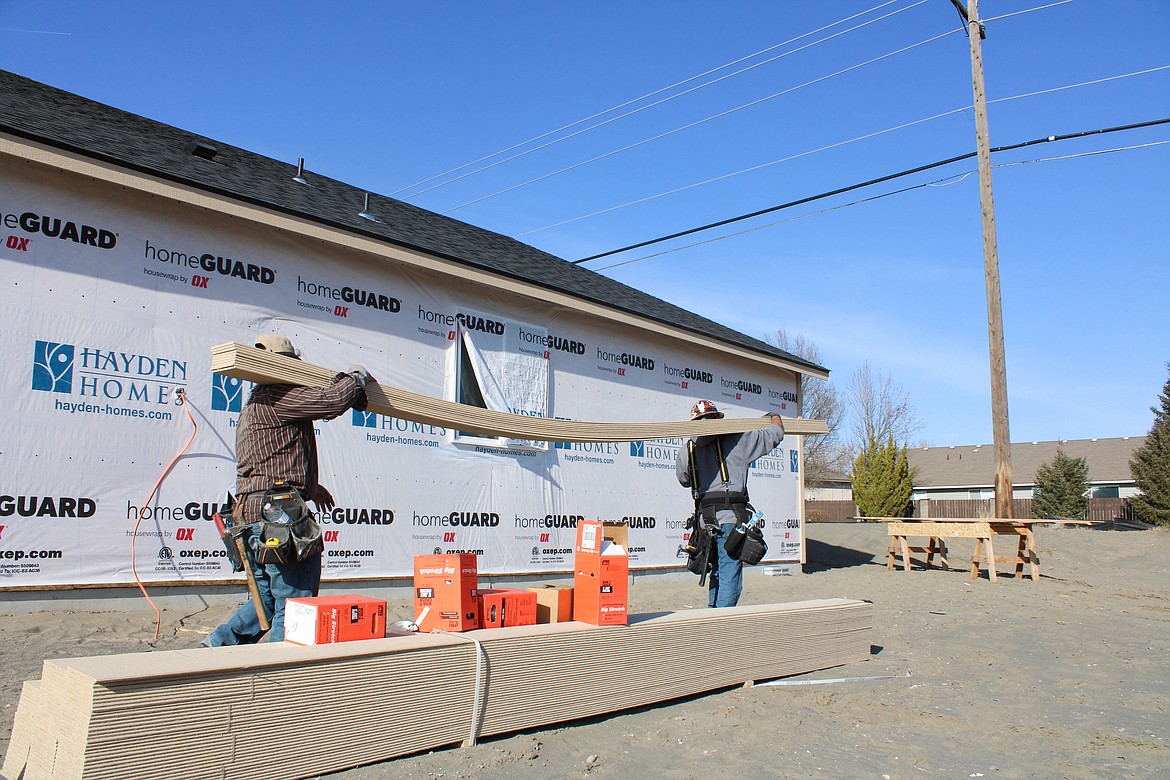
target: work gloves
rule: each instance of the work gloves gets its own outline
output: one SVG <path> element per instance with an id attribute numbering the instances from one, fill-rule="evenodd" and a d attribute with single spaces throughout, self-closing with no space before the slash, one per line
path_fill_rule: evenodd
<path id="1" fill-rule="evenodd" d="M 353 377 L 356 383 L 364 390 L 369 379 L 369 372 L 365 367 L 359 364 L 354 364 L 349 367 L 346 373 Z"/>

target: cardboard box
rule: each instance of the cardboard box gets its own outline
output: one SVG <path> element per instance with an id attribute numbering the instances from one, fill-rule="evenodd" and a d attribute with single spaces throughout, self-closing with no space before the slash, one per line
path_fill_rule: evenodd
<path id="1" fill-rule="evenodd" d="M 532 625 L 536 623 L 537 615 L 537 601 L 536 594 L 526 590 L 508 589 L 478 589 L 477 596 L 480 604 L 480 628 L 496 628 L 510 626 Z"/>
<path id="2" fill-rule="evenodd" d="M 385 601 L 352 594 L 338 596 L 293 598 L 286 599 L 285 616 L 285 640 L 302 645 L 314 645 L 377 638 L 386 636 L 386 618 L 387 606 Z"/>
<path id="3" fill-rule="evenodd" d="M 567 622 L 573 620 L 573 586 L 557 584 L 544 584 L 536 586 L 530 586 L 529 590 L 536 594 L 536 623 L 552 623 Z"/>
<path id="4" fill-rule="evenodd" d="M 459 632 L 479 628 L 479 610 L 476 594 L 478 585 L 477 570 L 477 557 L 473 554 L 455 554 L 451 555 L 420 555 L 414 557 L 414 597 L 415 619 L 421 633 L 437 630 Z"/>
<path id="5" fill-rule="evenodd" d="M 626 625 L 628 609 L 628 526 L 624 524 L 596 521 L 581 521 L 578 525 L 578 534 L 575 552 L 575 566 L 573 608 L 573 619 L 597 625 Z"/>

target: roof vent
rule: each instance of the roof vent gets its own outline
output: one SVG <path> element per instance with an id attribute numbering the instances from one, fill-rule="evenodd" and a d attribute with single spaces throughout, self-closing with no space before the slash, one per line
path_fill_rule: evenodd
<path id="1" fill-rule="evenodd" d="M 296 176 L 292 177 L 294 182 L 307 186 L 308 184 L 307 180 L 303 177 L 304 171 L 304 158 L 299 158 L 298 166 Z"/>
<path id="2" fill-rule="evenodd" d="M 364 204 L 362 209 L 358 214 L 359 217 L 373 222 L 379 222 L 378 218 L 369 212 L 369 193 L 367 192 L 364 196 Z"/>
<path id="3" fill-rule="evenodd" d="M 218 149 L 210 145 L 197 141 L 190 141 L 184 146 L 184 150 L 190 155 L 204 159 L 211 160 L 217 155 Z"/>

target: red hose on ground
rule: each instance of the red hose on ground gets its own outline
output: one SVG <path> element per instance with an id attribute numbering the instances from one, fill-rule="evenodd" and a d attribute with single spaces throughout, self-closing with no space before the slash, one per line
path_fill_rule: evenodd
<path id="1" fill-rule="evenodd" d="M 131 561 L 133 577 L 143 595 L 153 608 L 156 615 L 156 624 L 154 636 L 149 644 L 153 645 L 157 641 L 161 627 L 161 612 L 155 603 L 150 597 L 137 573 L 136 564 L 136 540 L 139 527 L 145 513 L 158 490 L 173 466 L 189 447 L 193 441 L 198 430 L 198 426 L 189 409 L 184 388 L 176 388 L 175 393 L 183 402 L 183 408 L 193 427 L 191 435 L 184 446 L 179 450 L 163 470 L 147 498 L 140 507 L 132 535 L 131 546 Z"/>

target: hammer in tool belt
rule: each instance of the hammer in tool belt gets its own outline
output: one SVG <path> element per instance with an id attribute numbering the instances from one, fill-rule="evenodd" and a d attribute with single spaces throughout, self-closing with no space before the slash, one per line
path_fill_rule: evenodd
<path id="1" fill-rule="evenodd" d="M 228 557 L 232 562 L 234 571 L 245 571 L 250 595 L 255 607 L 259 626 L 264 631 L 269 630 L 270 624 L 259 591 L 246 547 L 246 537 L 249 532 L 248 526 L 234 526 L 227 528 L 221 515 L 217 510 L 212 517 L 214 522 L 228 553 Z"/>

